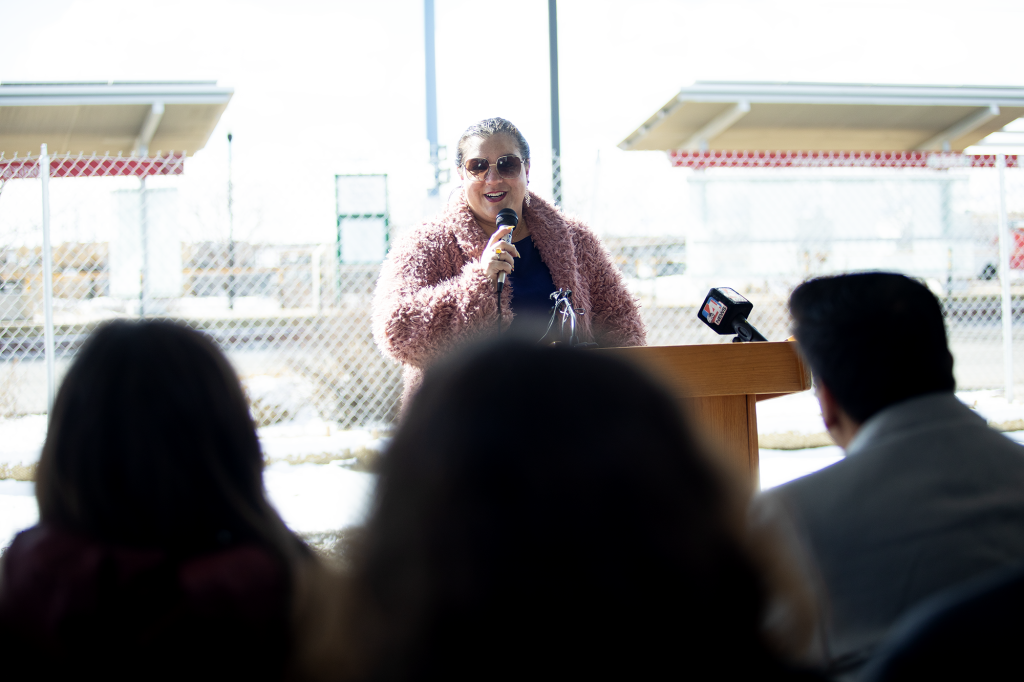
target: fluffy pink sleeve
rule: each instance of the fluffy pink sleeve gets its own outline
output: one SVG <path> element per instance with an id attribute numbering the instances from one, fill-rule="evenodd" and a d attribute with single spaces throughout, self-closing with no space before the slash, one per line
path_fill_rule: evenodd
<path id="1" fill-rule="evenodd" d="M 374 298 L 372 324 L 375 341 L 383 352 L 401 362 L 420 367 L 471 337 L 487 332 L 497 319 L 496 294 L 482 267 L 472 254 L 463 254 L 449 232 L 434 225 L 406 235 L 390 253 L 382 267 Z M 507 295 L 503 295 L 503 314 L 507 325 L 511 318 Z"/>
<path id="2" fill-rule="evenodd" d="M 575 243 L 580 276 L 588 282 L 589 287 L 591 324 L 595 341 L 602 347 L 646 346 L 646 328 L 641 317 L 638 302 L 627 288 L 620 272 L 614 265 L 608 252 L 595 235 L 586 227 L 574 220 L 569 220 L 570 232 Z"/>

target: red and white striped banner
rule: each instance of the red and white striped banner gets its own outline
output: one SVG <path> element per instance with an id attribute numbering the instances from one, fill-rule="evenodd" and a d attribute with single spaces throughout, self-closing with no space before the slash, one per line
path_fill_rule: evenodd
<path id="1" fill-rule="evenodd" d="M 159 157 L 85 156 L 55 155 L 50 157 L 50 177 L 55 178 L 174 175 L 183 174 L 185 157 L 185 153 L 172 153 Z M 0 182 L 14 179 L 39 177 L 39 156 L 35 157 L 17 157 L 10 159 L 0 158 Z"/>
<path id="2" fill-rule="evenodd" d="M 941 170 L 953 168 L 991 168 L 996 166 L 996 155 L 971 155 L 949 152 L 894 151 L 886 152 L 796 151 L 695 151 L 675 150 L 667 153 L 673 166 L 697 169 L 712 168 L 809 168 L 832 167 L 899 168 L 921 168 Z M 1018 156 L 1006 155 L 1006 167 L 1018 167 Z"/>

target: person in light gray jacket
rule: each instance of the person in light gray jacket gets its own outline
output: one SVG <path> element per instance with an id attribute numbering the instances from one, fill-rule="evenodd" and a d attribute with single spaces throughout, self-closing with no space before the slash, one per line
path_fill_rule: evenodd
<path id="1" fill-rule="evenodd" d="M 900 274 L 866 273 L 814 279 L 796 288 L 789 300 L 798 342 L 812 370 L 825 426 L 847 455 L 842 461 L 757 496 L 749 513 L 753 533 L 767 533 L 791 552 L 794 564 L 815 595 L 819 624 L 814 643 L 805 656 L 839 679 L 851 679 L 870 656 L 895 620 L 921 600 L 969 579 L 1008 566 L 1024 563 L 1024 448 L 995 431 L 954 396 L 953 360 L 947 346 L 942 309 L 927 287 Z"/>

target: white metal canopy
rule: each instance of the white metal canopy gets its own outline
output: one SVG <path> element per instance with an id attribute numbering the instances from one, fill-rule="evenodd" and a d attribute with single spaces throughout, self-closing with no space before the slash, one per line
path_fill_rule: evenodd
<path id="1" fill-rule="evenodd" d="M 618 146 L 626 150 L 712 150 L 899 151 L 962 151 L 1024 114 L 1024 87 L 996 86 L 952 86 L 731 82 L 698 82 L 683 89 Z"/>
<path id="2" fill-rule="evenodd" d="M 186 152 L 189 156 L 204 147 L 233 94 L 233 88 L 219 86 L 213 81 L 163 82 L 111 82 L 52 83 L 0 83 L 0 152 L 10 157 L 16 154 L 37 153 L 41 144 L 47 144 L 50 153 L 67 153 L 145 155 L 162 151 Z"/>

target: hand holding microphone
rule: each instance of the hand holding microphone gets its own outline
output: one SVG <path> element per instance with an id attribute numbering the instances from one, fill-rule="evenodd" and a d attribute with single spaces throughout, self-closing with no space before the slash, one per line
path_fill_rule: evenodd
<path id="1" fill-rule="evenodd" d="M 512 243 L 512 234 L 519 220 L 518 216 L 513 209 L 507 208 L 500 211 L 496 219 L 497 230 L 492 234 L 483 251 L 480 260 L 485 269 L 485 274 L 495 284 L 499 294 L 503 288 L 506 276 L 514 270 L 514 258 L 519 257 L 518 251 Z"/>

